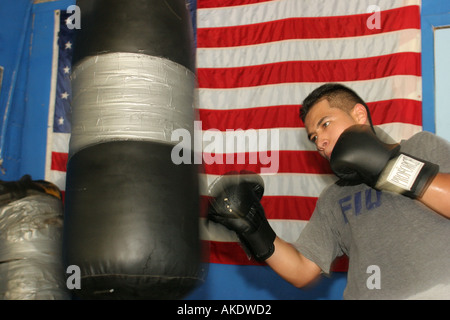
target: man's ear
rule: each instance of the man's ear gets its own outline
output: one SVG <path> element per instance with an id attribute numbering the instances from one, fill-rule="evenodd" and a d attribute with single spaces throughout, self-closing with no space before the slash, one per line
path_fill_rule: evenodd
<path id="1" fill-rule="evenodd" d="M 365 106 L 359 103 L 357 103 L 353 108 L 351 112 L 354 119 L 358 124 L 367 124 L 368 122 L 368 114 L 366 109 Z"/>

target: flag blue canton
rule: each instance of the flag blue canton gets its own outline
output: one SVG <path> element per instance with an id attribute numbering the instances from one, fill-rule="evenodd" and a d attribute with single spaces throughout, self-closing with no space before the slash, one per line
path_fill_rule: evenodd
<path id="1" fill-rule="evenodd" d="M 71 133 L 71 104 L 72 98 L 71 81 L 70 77 L 71 73 L 71 64 L 73 49 L 73 42 L 75 29 L 69 29 L 66 22 L 70 14 L 64 11 L 60 11 L 60 29 L 58 37 L 58 43 L 59 51 L 57 81 L 55 103 L 55 111 L 54 116 L 53 131 L 59 133 Z"/>

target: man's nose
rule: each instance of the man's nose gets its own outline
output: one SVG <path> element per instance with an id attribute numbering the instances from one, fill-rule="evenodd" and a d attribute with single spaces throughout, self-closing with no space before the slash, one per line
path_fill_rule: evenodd
<path id="1" fill-rule="evenodd" d="M 328 146 L 329 142 L 327 139 L 323 138 L 318 138 L 317 141 L 316 146 L 319 151 L 323 151 Z"/>

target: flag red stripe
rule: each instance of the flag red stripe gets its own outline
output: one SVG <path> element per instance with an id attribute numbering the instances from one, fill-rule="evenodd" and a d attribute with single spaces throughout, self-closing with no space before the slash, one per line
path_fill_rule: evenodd
<path id="1" fill-rule="evenodd" d="M 319 17 L 290 18 L 286 19 L 246 25 L 211 28 L 197 28 L 197 48 L 218 47 L 228 47 L 250 45 L 293 39 L 312 39 L 335 38 L 363 36 L 412 28 L 416 29 L 420 29 L 420 11 L 418 6 L 407 6 L 379 12 L 382 18 L 382 24 L 380 29 L 375 28 L 371 29 L 367 27 L 367 20 L 373 13 L 341 16 Z"/>
<path id="2" fill-rule="evenodd" d="M 267 219 L 279 219 L 302 220 L 309 220 L 315 208 L 318 198 L 314 197 L 288 196 L 263 196 L 261 203 L 264 209 Z"/>
<path id="3" fill-rule="evenodd" d="M 221 175 L 231 171 L 235 171 L 248 170 L 257 173 L 262 173 L 261 169 L 265 167 L 265 173 L 297 173 L 320 174 L 327 174 L 332 173 L 328 161 L 321 157 L 317 151 L 294 151 L 284 150 L 282 151 L 272 151 L 264 152 L 264 157 L 256 152 L 251 153 L 218 154 L 212 155 L 215 160 L 220 159 L 224 163 L 217 163 L 220 161 L 215 161 L 214 163 L 208 164 L 205 159 L 211 158 L 204 158 L 210 154 L 203 153 L 204 172 L 208 174 Z M 260 162 L 262 157 L 265 162 L 270 162 L 265 164 Z M 268 171 L 273 168 L 273 172 Z"/>
<path id="4" fill-rule="evenodd" d="M 299 116 L 300 105 L 290 105 L 263 107 L 244 109 L 219 110 L 207 109 L 199 109 L 199 116 L 202 122 L 202 130 L 216 129 L 222 131 L 229 129 L 240 129 L 244 130 L 251 129 L 290 128 L 305 127 Z M 402 122 L 417 125 L 422 125 L 422 105 L 421 101 L 406 99 L 393 99 L 384 101 L 368 102 L 367 104 L 371 113 L 372 119 L 375 125 L 386 123 Z"/>
<path id="5" fill-rule="evenodd" d="M 421 126 L 422 124 L 422 103 L 421 101 L 405 99 L 394 99 L 382 101 L 372 102 L 367 103 L 371 114 L 372 120 L 374 125 L 378 125 L 388 123 L 393 123 L 398 122 L 411 124 Z"/>
<path id="6" fill-rule="evenodd" d="M 197 9 L 212 8 L 226 7 L 233 6 L 237 6 L 258 3 L 272 1 L 274 0 L 223 0 L 219 1 L 215 0 L 198 0 L 197 3 Z"/>
<path id="7" fill-rule="evenodd" d="M 257 128 L 262 129 L 281 127 L 296 127 L 303 126 L 299 117 L 299 105 L 286 105 L 263 107 L 244 109 L 219 110 L 209 109 L 198 109 L 199 115 L 202 122 L 202 130 L 216 129 L 222 131 L 229 129 L 240 129 L 244 130 Z"/>
<path id="8" fill-rule="evenodd" d="M 209 255 L 209 261 L 207 262 L 214 263 L 224 264 L 243 265 L 264 265 L 264 263 L 257 262 L 253 259 L 249 259 L 244 251 L 238 242 L 223 242 L 209 241 L 210 254 Z"/>
<path id="9" fill-rule="evenodd" d="M 229 68 L 197 68 L 199 88 L 229 88 L 246 87 L 284 83 L 301 82 L 336 82 L 366 80 L 397 75 L 408 75 L 421 76 L 421 57 L 420 53 L 408 52 L 358 59 L 338 60 L 308 61 L 290 61 L 253 66 Z"/>
<path id="10" fill-rule="evenodd" d="M 349 261 L 347 256 L 345 255 L 335 259 L 331 267 L 331 271 L 336 272 L 346 272 L 348 271 Z"/>
<path id="11" fill-rule="evenodd" d="M 51 170 L 66 172 L 67 163 L 68 159 L 68 153 L 54 152 L 52 152 L 51 157 Z"/>

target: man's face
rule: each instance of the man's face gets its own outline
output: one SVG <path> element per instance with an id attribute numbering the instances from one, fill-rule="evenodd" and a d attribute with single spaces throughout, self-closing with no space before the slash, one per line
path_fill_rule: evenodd
<path id="1" fill-rule="evenodd" d="M 320 155 L 329 160 L 333 149 L 337 140 L 343 131 L 349 127 L 358 123 L 357 118 L 352 112 L 349 114 L 338 108 L 333 108 L 325 98 L 313 106 L 308 113 L 305 119 L 305 125 L 309 140 L 315 144 Z"/>

